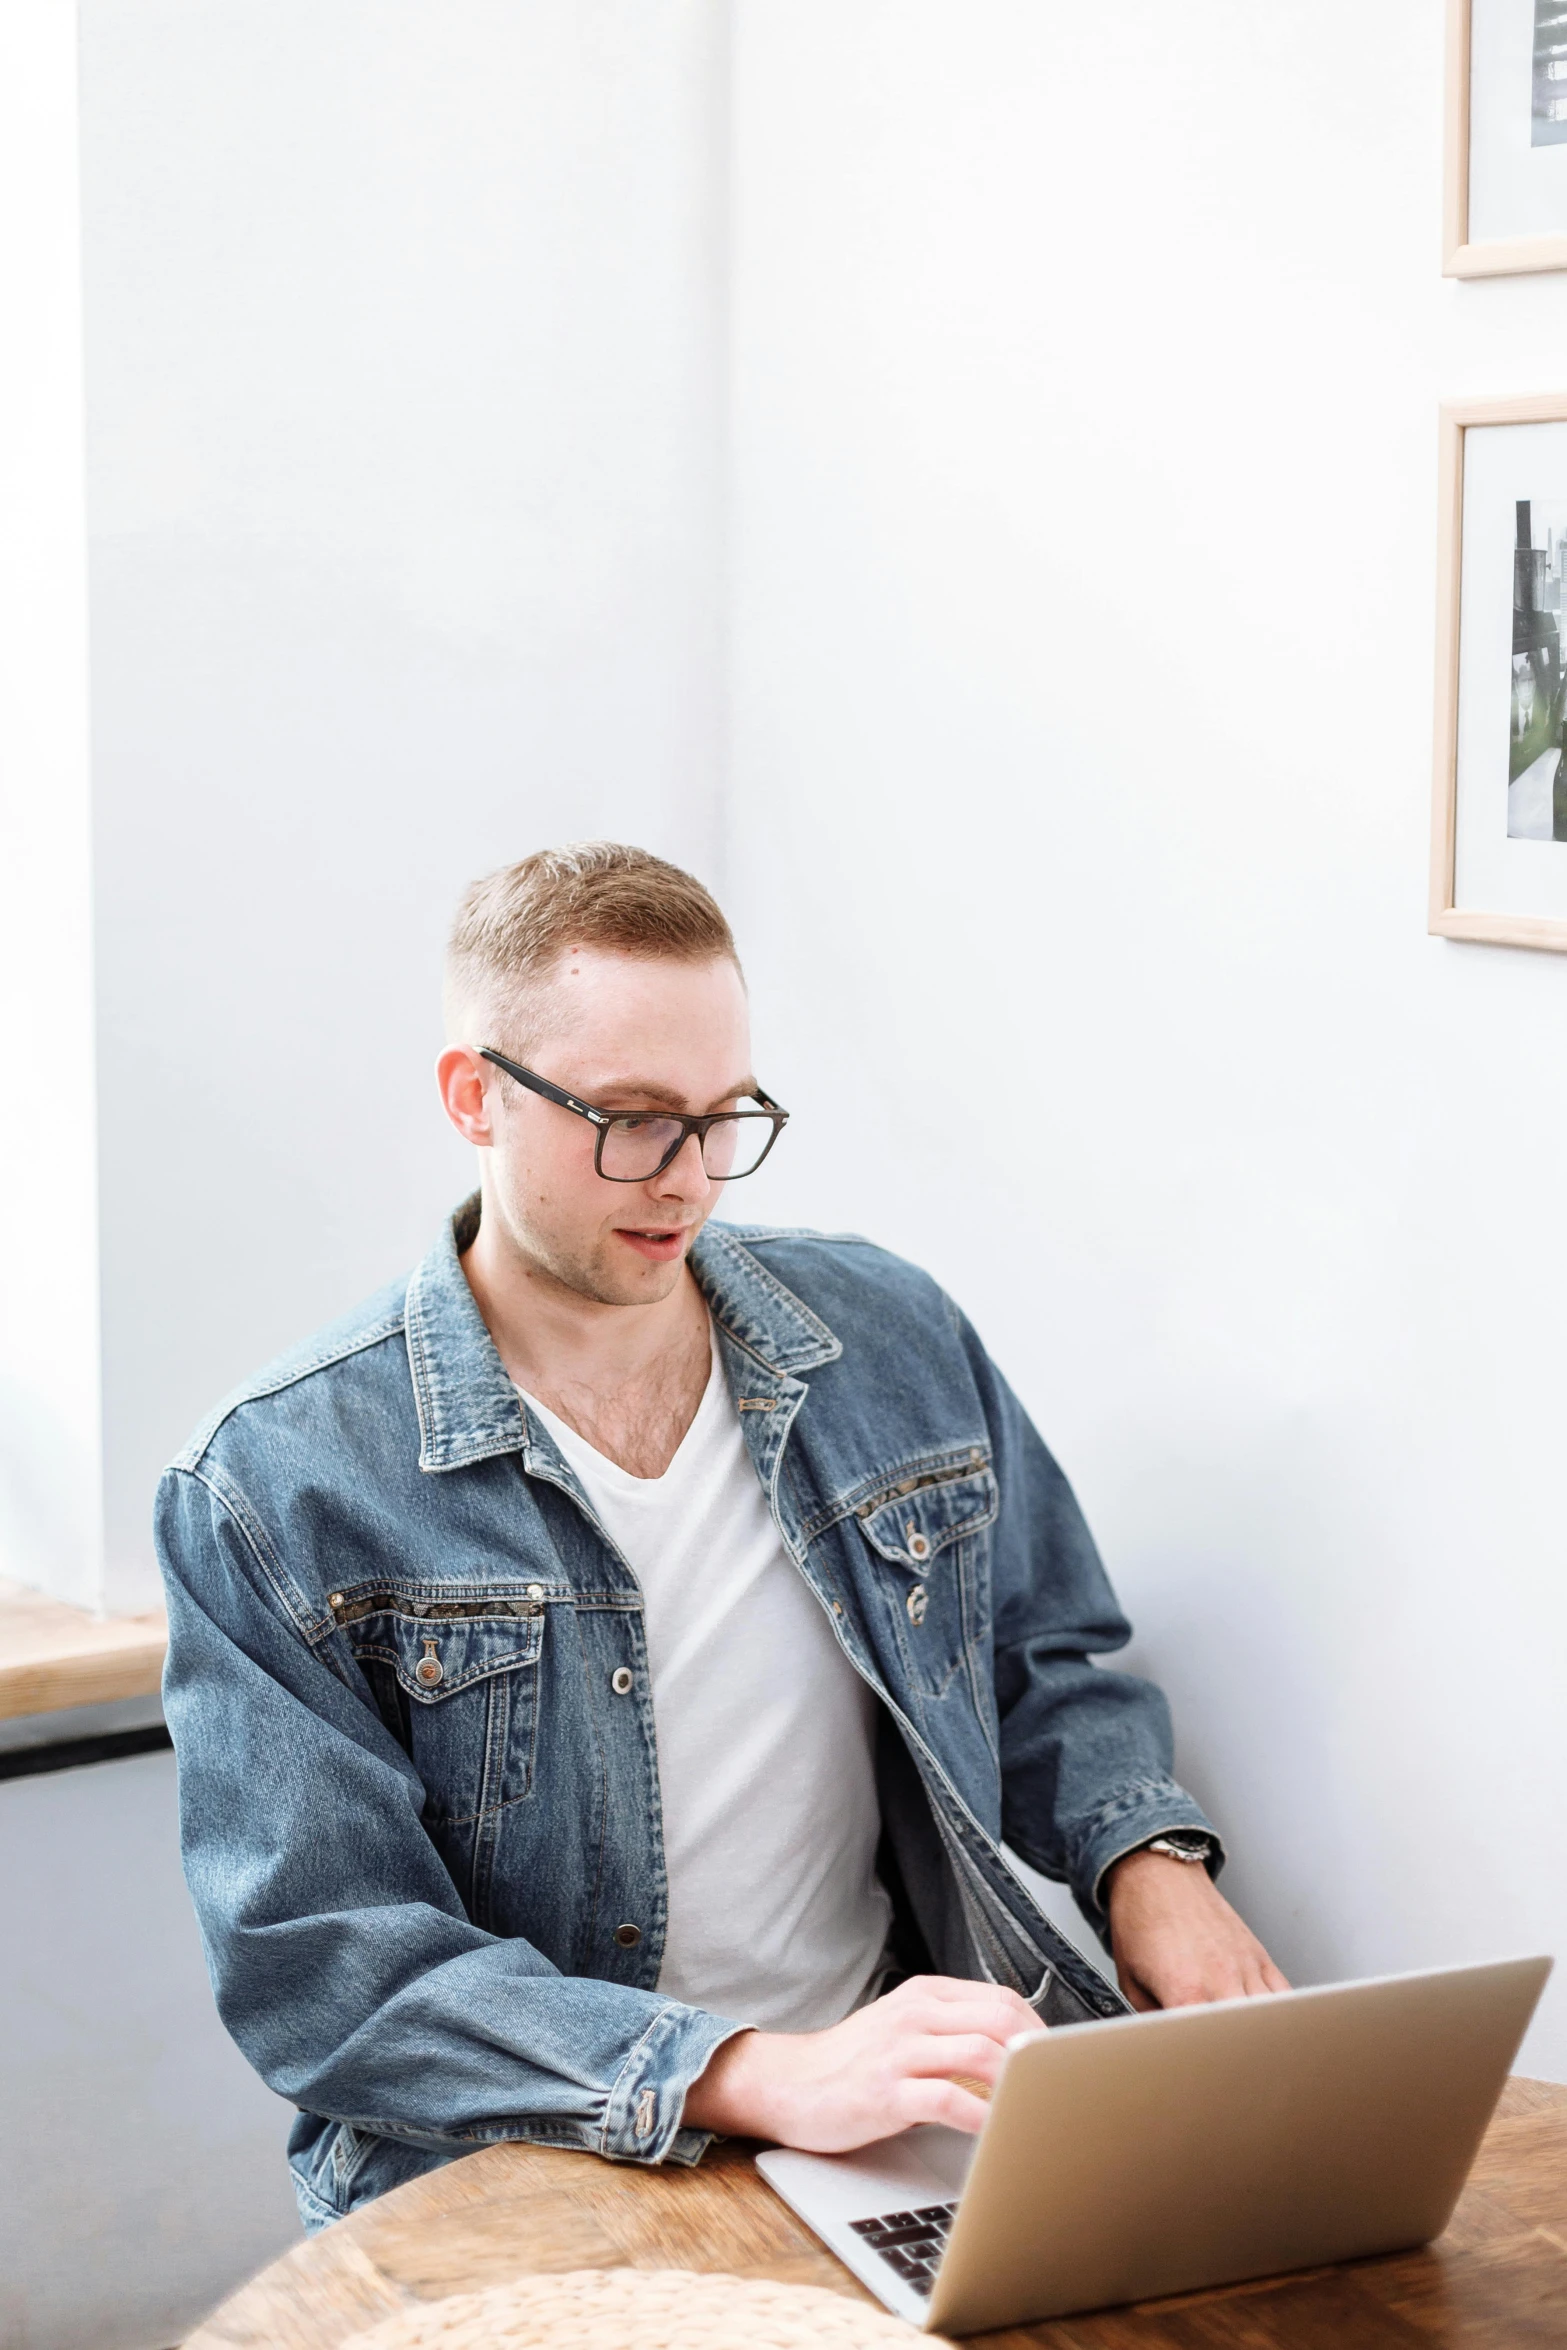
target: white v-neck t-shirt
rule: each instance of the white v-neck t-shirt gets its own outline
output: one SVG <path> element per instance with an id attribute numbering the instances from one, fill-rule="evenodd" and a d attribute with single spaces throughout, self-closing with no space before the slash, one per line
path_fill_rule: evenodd
<path id="1" fill-rule="evenodd" d="M 654 1710 L 668 1893 L 668 1931 L 657 1988 L 670 1997 L 766 2029 L 809 2031 L 836 2023 L 875 1992 L 890 1924 L 890 1902 L 873 1869 L 880 1824 L 874 1777 L 875 1700 L 839 1648 L 825 1615 L 787 1554 L 745 1444 L 714 1337 L 710 1376 L 697 1414 L 664 1474 L 647 1480 L 630 1475 L 523 1390 L 641 1585 Z"/>

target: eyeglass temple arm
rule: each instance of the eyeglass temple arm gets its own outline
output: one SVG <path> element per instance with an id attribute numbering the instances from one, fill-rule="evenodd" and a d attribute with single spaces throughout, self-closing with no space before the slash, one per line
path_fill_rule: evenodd
<path id="1" fill-rule="evenodd" d="M 516 1080 L 545 1098 L 589 1118 L 597 1125 L 604 1126 L 613 1123 L 606 1113 L 591 1106 L 487 1046 L 479 1054 L 504 1070 Z M 791 1115 L 758 1085 L 750 1096 L 767 1111 L 786 1119 Z"/>
<path id="2" fill-rule="evenodd" d="M 504 1070 L 517 1081 L 547 1099 L 589 1119 L 598 1126 L 607 1126 L 612 1122 L 605 1113 L 581 1101 L 576 1097 L 490 1048 L 480 1048 L 480 1055 Z"/>

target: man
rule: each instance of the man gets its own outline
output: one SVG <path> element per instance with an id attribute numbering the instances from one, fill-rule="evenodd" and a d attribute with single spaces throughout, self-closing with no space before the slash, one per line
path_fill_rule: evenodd
<path id="1" fill-rule="evenodd" d="M 178 1750 L 186 1863 L 225 2023 L 266 2080 L 300 2109 L 289 2152 L 306 2225 L 321 2225 L 420 2171 L 498 2138 L 690 2163 L 717 2130 L 843 2150 L 923 2119 L 975 2130 L 1010 2035 L 1046 2022 L 1121 2011 L 1115 1993 L 1043 1917 L 1002 1849 L 1063 1880 L 1109 1933 L 1127 1999 L 1140 2006 L 1267 1991 L 1283 1979 L 1214 1886 L 1218 1838 L 1170 1773 L 1169 1718 L 1156 1689 L 1092 1661 L 1129 1637 L 1067 1485 L 965 1321 L 926 1275 L 862 1241 L 708 1223 L 726 1185 L 759 1164 L 787 1121 L 752 1071 L 745 991 L 728 925 L 696 881 L 640 851 L 601 844 L 533 856 L 470 891 L 449 950 L 442 1102 L 479 1157 L 480 1187 L 415 1273 L 263 1374 L 200 1429 L 161 1485 L 157 1526 L 171 1605 L 166 1707 Z"/>

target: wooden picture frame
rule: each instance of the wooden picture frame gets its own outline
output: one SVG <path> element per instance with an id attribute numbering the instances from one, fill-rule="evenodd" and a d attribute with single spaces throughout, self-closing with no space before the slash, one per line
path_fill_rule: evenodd
<path id="1" fill-rule="evenodd" d="M 1433 798 L 1428 931 L 1449 939 L 1567 952 L 1567 912 L 1560 919 L 1538 913 L 1458 906 L 1456 891 L 1460 808 L 1460 690 L 1463 661 L 1464 517 L 1466 438 L 1471 429 L 1512 425 L 1567 424 L 1567 392 L 1460 402 L 1442 407 L 1440 415 L 1438 582 Z"/>
<path id="2" fill-rule="evenodd" d="M 1463 279 L 1567 269 L 1567 219 L 1562 233 L 1524 235 L 1471 241 L 1470 222 L 1472 51 L 1473 0 L 1447 0 L 1443 266 L 1444 274 Z"/>

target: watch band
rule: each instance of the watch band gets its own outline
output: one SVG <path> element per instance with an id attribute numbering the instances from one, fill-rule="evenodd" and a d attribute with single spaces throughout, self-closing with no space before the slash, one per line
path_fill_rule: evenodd
<path id="1" fill-rule="evenodd" d="M 1142 1848 L 1188 1864 L 1206 1864 L 1212 1857 L 1214 1848 L 1213 1839 L 1204 1832 L 1193 1830 L 1172 1830 L 1151 1838 Z"/>

